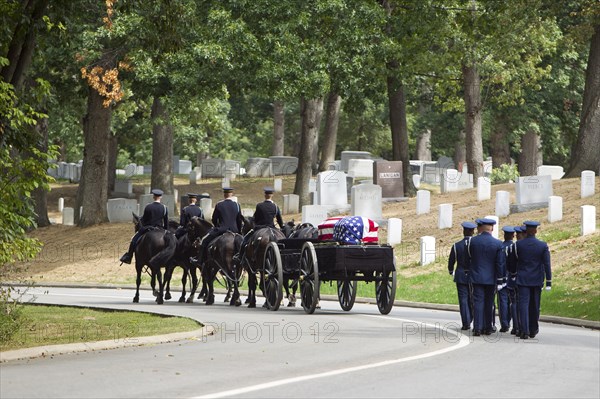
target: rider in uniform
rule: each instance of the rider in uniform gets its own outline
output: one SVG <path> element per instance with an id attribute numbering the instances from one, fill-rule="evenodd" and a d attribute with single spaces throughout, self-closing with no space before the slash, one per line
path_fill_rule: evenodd
<path id="1" fill-rule="evenodd" d="M 154 228 L 161 228 L 168 229 L 168 211 L 166 206 L 160 202 L 163 195 L 163 191 L 159 189 L 154 189 L 150 192 L 153 196 L 154 202 L 149 204 L 144 208 L 144 212 L 139 222 L 141 226 L 132 238 L 128 251 L 120 258 L 120 262 L 130 264 L 137 244 L 142 235 Z"/>
<path id="2" fill-rule="evenodd" d="M 544 242 L 536 238 L 537 228 L 540 224 L 538 221 L 525 221 L 524 224 L 526 228 L 525 237 L 521 240 L 516 242 L 515 249 L 515 254 L 516 262 L 510 264 L 511 268 L 511 277 L 516 276 L 516 281 L 518 293 L 518 304 L 521 332 L 520 339 L 534 338 L 539 332 L 539 320 L 541 293 L 545 278 L 546 291 L 551 289 L 551 263 L 548 245 Z"/>
<path id="3" fill-rule="evenodd" d="M 189 259 L 194 263 L 204 263 L 207 257 L 208 247 L 213 240 L 227 231 L 240 234 L 243 222 L 243 217 L 240 206 L 237 202 L 233 200 L 233 188 L 228 187 L 223 189 L 224 199 L 218 202 L 215 207 L 212 216 L 212 222 L 214 226 L 206 235 L 202 240 L 200 246 L 200 255 L 199 259 Z"/>
<path id="4" fill-rule="evenodd" d="M 265 200 L 257 204 L 253 215 L 254 221 L 254 228 L 245 235 L 239 253 L 234 256 L 234 260 L 238 262 L 243 258 L 247 245 L 256 230 L 267 227 L 275 228 L 274 219 L 276 219 L 279 226 L 283 230 L 284 225 L 281 214 L 280 208 L 273 202 L 272 198 L 274 193 L 274 189 L 270 187 L 264 187 L 264 194 Z"/>
<path id="5" fill-rule="evenodd" d="M 198 195 L 193 193 L 188 193 L 189 205 L 184 208 L 183 209 L 180 216 L 180 225 L 175 233 L 176 237 L 179 238 L 185 234 L 187 225 L 188 223 L 193 217 L 204 218 L 203 211 L 197 203 Z"/>
<path id="6" fill-rule="evenodd" d="M 457 287 L 459 306 L 462 325 L 461 330 L 469 330 L 472 319 L 473 312 L 472 305 L 472 300 L 468 278 L 465 274 L 464 265 L 466 258 L 466 249 L 477 225 L 472 222 L 462 222 L 464 238 L 453 245 L 451 249 L 448 261 L 448 270 L 450 275 L 454 276 L 454 281 Z M 456 262 L 456 270 L 453 268 Z"/>

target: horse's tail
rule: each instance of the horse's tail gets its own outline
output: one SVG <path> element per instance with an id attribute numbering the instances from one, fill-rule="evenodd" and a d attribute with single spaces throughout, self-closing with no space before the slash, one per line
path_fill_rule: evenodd
<path id="1" fill-rule="evenodd" d="M 152 268 L 159 267 L 166 265 L 169 260 L 174 256 L 176 250 L 177 244 L 177 240 L 174 234 L 167 231 L 163 237 L 165 244 L 164 248 L 150 259 L 149 264 Z"/>

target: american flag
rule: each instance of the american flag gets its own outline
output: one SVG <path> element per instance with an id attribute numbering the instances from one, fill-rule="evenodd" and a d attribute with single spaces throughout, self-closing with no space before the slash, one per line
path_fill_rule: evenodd
<path id="1" fill-rule="evenodd" d="M 350 244 L 371 243 L 378 243 L 378 224 L 372 220 L 361 216 L 346 216 L 337 221 L 334 226 L 333 237 L 334 240 Z"/>
<path id="2" fill-rule="evenodd" d="M 333 240 L 334 227 L 337 222 L 344 217 L 340 216 L 338 217 L 332 217 L 327 219 L 321 223 L 318 224 L 318 240 Z"/>

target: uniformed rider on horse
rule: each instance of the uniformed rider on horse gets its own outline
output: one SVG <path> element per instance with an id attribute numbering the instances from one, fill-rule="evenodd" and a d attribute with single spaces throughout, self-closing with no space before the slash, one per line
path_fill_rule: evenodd
<path id="1" fill-rule="evenodd" d="M 140 220 L 140 227 L 132 238 L 128 251 L 119 259 L 123 263 L 131 264 L 131 263 L 136 246 L 143 234 L 155 228 L 162 228 L 166 230 L 168 229 L 168 211 L 166 206 L 160 202 L 163 195 L 163 191 L 159 189 L 150 190 L 154 200 L 155 201 L 145 206 L 143 215 Z"/>
<path id="2" fill-rule="evenodd" d="M 204 219 L 203 211 L 197 203 L 199 195 L 194 193 L 188 193 L 189 205 L 184 208 L 183 209 L 180 216 L 180 225 L 176 231 L 175 234 L 178 239 L 186 233 L 186 228 L 188 223 L 193 217 L 197 217 L 201 219 Z"/>
<path id="3" fill-rule="evenodd" d="M 244 239 L 241 245 L 240 253 L 234 256 L 234 261 L 239 264 L 244 257 L 246 248 L 252 237 L 255 232 L 262 228 L 268 227 L 275 228 L 274 219 L 276 219 L 279 226 L 283 231 L 284 225 L 279 207 L 274 202 L 272 199 L 274 193 L 274 189 L 270 187 L 264 187 L 264 194 L 265 200 L 257 204 L 255 210 L 253 217 L 254 219 L 254 228 L 247 233 L 244 237 Z"/>

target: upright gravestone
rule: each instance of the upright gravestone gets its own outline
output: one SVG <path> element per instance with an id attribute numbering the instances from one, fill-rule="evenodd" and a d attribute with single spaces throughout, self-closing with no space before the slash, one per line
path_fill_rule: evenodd
<path id="1" fill-rule="evenodd" d="M 131 163 L 125 166 L 125 175 L 128 179 L 129 178 L 133 176 L 136 175 L 137 171 L 137 166 L 135 163 Z"/>
<path id="2" fill-rule="evenodd" d="M 446 193 L 451 192 L 458 191 L 458 182 L 460 178 L 458 170 L 454 169 L 444 169 L 440 176 L 440 189 L 441 193 Z"/>
<path id="3" fill-rule="evenodd" d="M 374 161 L 370 159 L 350 159 L 348 162 L 348 176 L 356 177 L 373 178 L 374 167 Z"/>
<path id="4" fill-rule="evenodd" d="M 430 211 L 430 191 L 426 190 L 419 190 L 417 191 L 416 202 L 416 213 L 417 215 L 429 213 Z"/>
<path id="5" fill-rule="evenodd" d="M 515 188 L 516 203 L 510 207 L 510 212 L 513 213 L 523 212 L 546 207 L 548 206 L 548 198 L 553 195 L 552 178 L 548 175 L 543 176 L 533 176 L 517 177 Z"/>
<path id="6" fill-rule="evenodd" d="M 581 234 L 582 236 L 594 233 L 596 230 L 596 207 L 591 205 L 585 205 L 581 207 Z"/>
<path id="7" fill-rule="evenodd" d="M 495 215 L 499 217 L 507 217 L 510 213 L 510 193 L 507 191 L 497 191 L 496 194 L 495 211 Z"/>
<path id="8" fill-rule="evenodd" d="M 432 236 L 424 236 L 420 238 L 420 263 L 422 266 L 430 263 L 435 262 L 436 256 L 436 238 Z"/>
<path id="9" fill-rule="evenodd" d="M 537 175 L 540 176 L 545 175 L 549 175 L 551 176 L 552 180 L 559 180 L 563 177 L 565 173 L 562 166 L 546 165 L 542 165 L 537 168 Z"/>
<path id="10" fill-rule="evenodd" d="M 271 177 L 273 176 L 271 159 L 267 158 L 248 158 L 246 166 L 246 173 L 248 177 Z"/>
<path id="11" fill-rule="evenodd" d="M 313 178 L 310 178 L 309 181 L 309 192 L 316 192 L 317 190 L 317 179 Z"/>
<path id="12" fill-rule="evenodd" d="M 439 204 L 438 221 L 438 228 L 441 229 L 452 228 L 453 212 L 453 208 L 452 204 Z"/>
<path id="13" fill-rule="evenodd" d="M 295 214 L 299 212 L 299 195 L 293 194 L 284 194 L 283 197 L 283 213 L 286 214 Z"/>
<path id="14" fill-rule="evenodd" d="M 202 209 L 205 219 L 210 220 L 211 220 L 213 208 L 212 205 L 212 199 L 210 198 L 201 198 L 199 202 L 200 208 Z"/>
<path id="15" fill-rule="evenodd" d="M 189 175 L 192 169 L 192 162 L 189 160 L 179 160 L 179 170 L 178 174 Z"/>
<path id="16" fill-rule="evenodd" d="M 161 203 L 167 206 L 168 214 L 169 218 L 175 216 L 175 196 L 172 194 L 166 194 L 161 197 Z M 153 201 L 153 194 L 145 194 L 140 196 L 139 201 L 140 209 L 143 213 L 145 206 Z"/>
<path id="17" fill-rule="evenodd" d="M 60 197 L 58 200 L 58 212 L 62 212 L 64 208 L 64 198 Z"/>
<path id="18" fill-rule="evenodd" d="M 372 155 L 368 152 L 364 151 L 341 151 L 341 171 L 348 172 L 349 164 L 349 159 L 372 159 Z"/>
<path id="19" fill-rule="evenodd" d="M 316 226 L 328 218 L 327 209 L 326 207 L 319 205 L 303 205 L 302 208 L 302 223 L 310 223 L 314 226 Z"/>
<path id="20" fill-rule="evenodd" d="M 465 172 L 460 173 L 459 171 L 459 178 L 457 184 L 457 191 L 460 191 L 474 188 L 473 177 L 473 175 Z"/>
<path id="21" fill-rule="evenodd" d="M 180 157 L 177 155 L 173 155 L 172 160 L 173 161 L 172 170 L 173 174 L 176 175 L 180 173 Z"/>
<path id="22" fill-rule="evenodd" d="M 421 177 L 421 176 L 417 174 L 413 174 L 412 176 L 412 180 L 415 187 L 416 188 L 418 189 L 420 187 Z"/>
<path id="23" fill-rule="evenodd" d="M 563 198 L 559 196 L 549 196 L 548 218 L 548 222 L 553 223 L 562 220 L 563 216 Z"/>
<path id="24" fill-rule="evenodd" d="M 346 175 L 344 172 L 336 171 L 326 171 L 324 172 L 320 172 L 317 176 L 317 190 L 318 204 L 322 206 L 335 207 L 346 207 L 348 204 L 347 196 Z"/>
<path id="25" fill-rule="evenodd" d="M 127 180 L 115 180 L 115 186 L 114 191 L 115 193 L 132 194 L 133 190 L 133 184 L 131 181 Z"/>
<path id="26" fill-rule="evenodd" d="M 477 193 L 477 197 L 478 201 L 482 201 L 491 199 L 491 184 L 490 180 L 486 177 L 479 177 L 478 180 Z"/>
<path id="27" fill-rule="evenodd" d="M 196 185 L 201 178 L 201 172 L 202 171 L 194 169 L 189 174 L 189 184 L 192 185 Z"/>
<path id="28" fill-rule="evenodd" d="M 70 207 L 64 207 L 62 212 L 63 218 L 63 225 L 73 226 L 74 224 L 74 208 Z"/>
<path id="29" fill-rule="evenodd" d="M 224 175 L 225 161 L 221 159 L 213 158 L 215 159 L 204 159 L 201 164 L 201 174 L 203 178 L 222 178 Z"/>
<path id="30" fill-rule="evenodd" d="M 282 192 L 282 187 L 283 183 L 281 178 L 276 178 L 274 179 L 273 188 L 275 192 Z"/>
<path id="31" fill-rule="evenodd" d="M 290 175 L 296 173 L 298 165 L 298 158 L 290 156 L 270 156 L 269 159 L 271 160 L 273 173 L 275 176 L 282 175 Z"/>
<path id="32" fill-rule="evenodd" d="M 372 184 L 360 184 L 351 188 L 351 214 L 365 217 L 377 221 L 381 221 L 382 217 L 382 189 L 379 185 Z"/>
<path id="33" fill-rule="evenodd" d="M 382 198 L 397 198 L 404 197 L 402 162 L 400 161 L 378 161 L 373 162 L 373 183 L 379 185 L 382 189 Z"/>
<path id="34" fill-rule="evenodd" d="M 499 223 L 499 219 L 497 216 L 493 215 L 487 215 L 489 216 L 485 216 L 485 218 L 492 219 L 496 221 L 496 223 L 493 227 L 492 234 L 493 237 L 497 239 L 499 238 L 499 230 L 500 228 Z"/>
<path id="35" fill-rule="evenodd" d="M 594 195 L 595 191 L 595 171 L 586 170 L 581 172 L 581 198 L 585 198 Z"/>
<path id="36" fill-rule="evenodd" d="M 387 238 L 387 243 L 393 246 L 401 243 L 402 237 L 402 219 L 395 218 L 388 219 L 387 227 L 388 231 Z"/>
<path id="37" fill-rule="evenodd" d="M 221 183 L 221 187 L 224 188 L 230 187 L 231 185 L 230 179 L 226 177 L 223 177 Z"/>
<path id="38" fill-rule="evenodd" d="M 114 199 L 109 199 L 107 202 L 107 213 L 108 219 L 110 223 L 116 223 L 131 222 L 132 218 L 132 212 L 137 214 L 138 210 L 138 205 L 135 199 L 116 198 Z"/>

